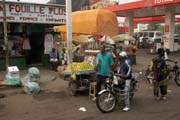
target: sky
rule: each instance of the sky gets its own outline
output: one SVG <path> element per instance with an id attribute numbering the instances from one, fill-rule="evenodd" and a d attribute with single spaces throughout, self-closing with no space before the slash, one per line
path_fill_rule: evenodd
<path id="1" fill-rule="evenodd" d="M 37 3 L 46 3 L 50 0 L 20 0 L 20 2 L 24 2 Z M 137 1 L 139 0 L 114 0 L 120 3 L 121 5 L 121 3 L 125 3 Z M 18 1 L 16 0 L 5 0 L 8 1 Z"/>

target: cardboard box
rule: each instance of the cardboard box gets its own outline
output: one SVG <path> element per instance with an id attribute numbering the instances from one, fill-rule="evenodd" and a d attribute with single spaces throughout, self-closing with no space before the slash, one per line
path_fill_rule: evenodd
<path id="1" fill-rule="evenodd" d="M 8 67 L 8 76 L 13 78 L 14 77 L 19 77 L 19 70 L 17 66 L 12 66 Z"/>

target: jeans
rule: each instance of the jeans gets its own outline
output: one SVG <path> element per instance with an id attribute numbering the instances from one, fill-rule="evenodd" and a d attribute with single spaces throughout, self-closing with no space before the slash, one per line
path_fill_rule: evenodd
<path id="1" fill-rule="evenodd" d="M 127 79 L 129 80 L 125 80 L 125 89 L 124 87 L 125 95 L 125 106 L 130 108 L 130 89 L 131 79 Z"/>
<path id="2" fill-rule="evenodd" d="M 101 90 L 101 86 L 104 85 L 105 85 L 106 79 L 107 78 L 109 77 L 107 76 L 98 75 L 97 77 L 96 86 L 96 97 Z"/>

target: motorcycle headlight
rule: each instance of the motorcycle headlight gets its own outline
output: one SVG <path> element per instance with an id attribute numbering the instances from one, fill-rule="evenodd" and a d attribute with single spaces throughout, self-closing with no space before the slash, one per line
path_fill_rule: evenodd
<path id="1" fill-rule="evenodd" d="M 118 85 L 118 80 L 116 76 L 114 76 L 113 79 L 113 84 Z"/>
<path id="2" fill-rule="evenodd" d="M 106 83 L 110 83 L 110 79 L 108 78 L 106 78 Z"/>

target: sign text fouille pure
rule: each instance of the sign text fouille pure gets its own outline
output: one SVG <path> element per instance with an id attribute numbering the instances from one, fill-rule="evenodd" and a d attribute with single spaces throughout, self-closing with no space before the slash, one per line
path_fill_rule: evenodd
<path id="1" fill-rule="evenodd" d="M 39 4 L 21 3 L 17 3 L 7 2 L 6 5 L 6 14 L 7 22 L 13 22 L 28 23 L 32 23 L 57 24 L 65 24 L 66 20 L 66 9 L 64 5 L 47 5 Z M 3 21 L 3 15 L 2 11 L 3 9 L 2 4 L 0 4 L 0 21 Z"/>
<path id="2" fill-rule="evenodd" d="M 9 4 L 9 12 L 24 13 L 30 13 L 47 14 L 62 15 L 66 15 L 65 7 L 56 7 L 50 6 L 46 7 L 49 9 L 45 9 L 45 6 L 34 5 L 26 4 Z"/>

